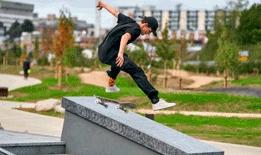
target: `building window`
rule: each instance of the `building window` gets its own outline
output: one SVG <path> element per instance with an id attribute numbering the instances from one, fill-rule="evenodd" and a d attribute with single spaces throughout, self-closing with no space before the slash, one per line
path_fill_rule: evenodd
<path id="1" fill-rule="evenodd" d="M 213 31 L 214 27 L 215 13 L 214 11 L 206 11 L 205 18 L 205 27 L 206 31 L 209 31 L 207 32 L 212 31 Z"/>
<path id="2" fill-rule="evenodd" d="M 169 14 L 169 29 L 173 31 L 178 31 L 179 29 L 180 14 L 180 11 L 170 11 Z"/>
<path id="3" fill-rule="evenodd" d="M 191 31 L 194 31 L 198 29 L 198 11 L 187 11 L 187 29 Z"/>

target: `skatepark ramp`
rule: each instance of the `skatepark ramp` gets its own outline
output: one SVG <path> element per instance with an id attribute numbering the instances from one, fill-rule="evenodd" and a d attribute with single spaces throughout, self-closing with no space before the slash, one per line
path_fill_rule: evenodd
<path id="1" fill-rule="evenodd" d="M 158 123 L 140 115 L 132 112 L 120 106 L 113 101 L 106 100 L 96 97 L 64 97 L 62 100 L 62 105 L 65 109 L 65 117 L 61 140 L 66 143 L 66 153 L 76 155 L 153 155 L 157 155 L 161 154 L 166 155 L 224 155 L 224 152 L 205 143 L 201 142 L 194 138 L 188 136 L 175 130 Z"/>

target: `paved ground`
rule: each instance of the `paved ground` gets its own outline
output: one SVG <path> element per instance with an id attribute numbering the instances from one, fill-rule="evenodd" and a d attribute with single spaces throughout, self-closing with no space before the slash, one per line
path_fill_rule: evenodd
<path id="1" fill-rule="evenodd" d="M 261 155 L 261 148 L 259 147 L 243 146 L 245 145 L 230 144 L 217 142 L 207 141 L 203 141 L 218 148 L 225 151 L 225 155 Z"/>
<path id="2" fill-rule="evenodd" d="M 22 132 L 26 132 L 38 134 L 56 136 L 60 137 L 61 135 L 61 131 L 63 124 L 63 119 L 59 118 L 35 114 L 18 110 L 14 109 L 15 107 L 19 107 L 23 104 L 23 107 L 26 107 L 23 103 L 14 102 L 0 101 L 0 122 L 2 126 L 6 130 L 17 131 Z M 33 105 L 29 103 L 27 106 L 30 107 Z"/>
<path id="3" fill-rule="evenodd" d="M 27 134 L 19 132 L 12 132 L 4 130 L 0 130 L 0 147 L 6 145 L 21 143 L 45 143 L 49 144 L 53 142 L 53 143 L 62 141 L 59 139 L 61 138 L 49 136 L 43 136 L 35 134 Z"/>
<path id="4" fill-rule="evenodd" d="M 261 88 L 252 88 L 242 87 L 238 88 L 237 87 L 233 88 L 217 88 L 206 90 L 209 91 L 220 92 L 229 93 L 238 94 L 242 95 L 249 96 L 261 97 Z"/>
<path id="5" fill-rule="evenodd" d="M 26 81 L 23 76 L 13 75 L 4 74 L 0 74 L 0 87 L 8 87 L 9 92 L 11 90 L 12 90 L 22 87 L 33 85 L 41 83 L 41 81 L 37 79 L 34 78 L 30 78 L 30 76 Z"/>

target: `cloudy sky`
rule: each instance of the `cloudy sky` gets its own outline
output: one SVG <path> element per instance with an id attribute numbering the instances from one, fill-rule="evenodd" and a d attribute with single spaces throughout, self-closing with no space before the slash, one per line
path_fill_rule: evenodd
<path id="1" fill-rule="evenodd" d="M 52 13 L 59 14 L 59 9 L 64 8 L 62 7 L 68 8 L 71 12 L 73 16 L 76 16 L 80 19 L 85 20 L 89 23 L 95 23 L 95 0 L 7 0 L 9 1 L 22 2 L 34 4 L 36 9 L 33 11 L 38 13 L 40 17 L 46 17 L 46 15 Z M 182 9 L 207 9 L 211 10 L 216 6 L 223 8 L 229 0 L 103 0 L 106 2 L 114 6 L 134 6 L 155 5 L 159 9 L 166 9 L 166 10 L 175 8 L 175 4 L 182 3 Z M 111 27 L 113 22 L 113 17 L 109 15 L 106 11 L 102 11 L 102 23 L 103 27 Z M 261 0 L 249 0 L 250 4 L 257 3 L 261 3 Z"/>

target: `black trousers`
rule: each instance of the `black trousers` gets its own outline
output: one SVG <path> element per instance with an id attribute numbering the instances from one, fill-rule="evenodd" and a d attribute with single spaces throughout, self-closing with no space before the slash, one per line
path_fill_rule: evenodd
<path id="1" fill-rule="evenodd" d="M 27 79 L 29 75 L 28 70 L 30 69 L 24 69 L 24 78 Z"/>
<path id="2" fill-rule="evenodd" d="M 127 54 L 124 54 L 124 62 L 121 68 L 116 65 L 116 60 L 118 52 L 118 50 L 103 51 L 100 49 L 99 48 L 98 54 L 100 61 L 103 63 L 111 66 L 111 69 L 107 71 L 108 76 L 114 79 L 116 79 L 121 70 L 129 74 L 133 79 L 141 90 L 146 94 L 153 104 L 157 103 L 159 100 L 158 95 L 158 91 L 151 85 L 146 76 L 143 70 L 139 67 L 129 58 Z"/>

